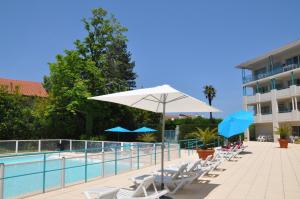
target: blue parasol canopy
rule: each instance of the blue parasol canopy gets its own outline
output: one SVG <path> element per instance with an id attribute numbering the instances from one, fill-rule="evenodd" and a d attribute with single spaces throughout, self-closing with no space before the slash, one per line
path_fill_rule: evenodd
<path id="1" fill-rule="evenodd" d="M 239 111 L 228 116 L 218 125 L 218 129 L 219 135 L 221 135 L 227 138 L 243 133 L 254 121 L 253 113 L 245 111 Z"/>
<path id="2" fill-rule="evenodd" d="M 119 126 L 105 130 L 107 132 L 131 132 L 131 131 L 122 127 Z"/>
<path id="3" fill-rule="evenodd" d="M 147 133 L 156 132 L 157 130 L 150 128 L 146 127 L 142 127 L 138 129 L 137 129 L 131 132 L 140 133 Z"/>

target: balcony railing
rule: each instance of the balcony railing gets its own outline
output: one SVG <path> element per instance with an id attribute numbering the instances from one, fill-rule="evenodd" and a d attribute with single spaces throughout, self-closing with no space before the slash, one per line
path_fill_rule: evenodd
<path id="1" fill-rule="evenodd" d="M 288 71 L 298 68 L 300 68 L 300 65 L 298 64 L 291 64 L 289 65 L 280 67 L 275 69 L 271 71 L 265 72 L 267 73 L 263 73 L 256 75 L 249 75 L 244 77 L 243 79 L 243 83 L 246 83 L 261 79 L 271 76 Z"/>
<path id="2" fill-rule="evenodd" d="M 280 109 L 279 108 L 278 113 L 287 113 L 292 112 L 292 109 Z"/>

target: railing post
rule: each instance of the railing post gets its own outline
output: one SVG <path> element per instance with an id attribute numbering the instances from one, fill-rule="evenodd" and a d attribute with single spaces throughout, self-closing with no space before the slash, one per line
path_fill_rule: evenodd
<path id="1" fill-rule="evenodd" d="M 5 166 L 4 163 L 0 163 L 0 199 L 3 199 L 4 197 L 4 170 Z"/>
<path id="2" fill-rule="evenodd" d="M 139 162 L 140 164 L 139 160 L 140 162 L 139 155 L 139 143 L 137 146 L 137 169 L 141 168 L 140 167 Z"/>
<path id="3" fill-rule="evenodd" d="M 87 182 L 87 149 L 85 149 L 85 182 Z"/>
<path id="4" fill-rule="evenodd" d="M 168 142 L 168 161 L 172 160 L 171 159 L 170 154 L 170 142 Z"/>
<path id="5" fill-rule="evenodd" d="M 103 148 L 102 159 L 102 175 L 104 178 L 105 166 L 105 152 Z"/>
<path id="6" fill-rule="evenodd" d="M 87 140 L 85 140 L 85 152 L 87 149 L 88 144 L 87 146 Z"/>
<path id="7" fill-rule="evenodd" d="M 38 152 L 41 152 L 41 140 L 38 140 Z"/>
<path id="8" fill-rule="evenodd" d="M 102 153 L 104 153 L 104 141 L 102 141 Z"/>
<path id="9" fill-rule="evenodd" d="M 46 189 L 46 155 L 44 152 L 43 163 L 43 193 L 45 193 Z"/>
<path id="10" fill-rule="evenodd" d="M 69 143 L 70 147 L 70 151 L 72 151 L 72 140 L 70 140 L 70 145 Z"/>
<path id="11" fill-rule="evenodd" d="M 115 146 L 115 175 L 119 174 L 118 173 L 117 168 L 118 170 L 117 163 L 117 146 Z"/>
<path id="12" fill-rule="evenodd" d="M 190 156 L 190 149 L 188 148 L 190 148 L 189 144 L 189 140 L 187 140 L 188 153 L 188 156 Z"/>
<path id="13" fill-rule="evenodd" d="M 123 151 L 124 150 L 123 146 L 124 148 L 124 142 L 121 142 L 121 150 L 119 151 Z"/>
<path id="14" fill-rule="evenodd" d="M 65 186 L 65 157 L 62 157 L 61 162 L 61 187 L 64 188 Z"/>
<path id="15" fill-rule="evenodd" d="M 155 166 L 157 163 L 157 159 L 156 148 L 156 144 L 154 144 L 154 162 Z"/>
<path id="16" fill-rule="evenodd" d="M 133 161 L 132 158 L 133 158 L 132 155 L 132 151 L 133 151 L 131 146 L 132 144 L 131 142 L 130 147 L 130 169 L 132 170 Z"/>
<path id="17" fill-rule="evenodd" d="M 19 141 L 17 139 L 16 142 L 15 153 L 18 153 L 19 143 Z"/>
<path id="18" fill-rule="evenodd" d="M 181 147 L 179 142 L 178 147 L 178 157 L 181 158 Z"/>

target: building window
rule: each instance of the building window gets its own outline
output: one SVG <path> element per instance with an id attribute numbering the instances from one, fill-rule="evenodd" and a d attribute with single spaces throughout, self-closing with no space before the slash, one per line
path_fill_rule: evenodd
<path id="1" fill-rule="evenodd" d="M 300 136 L 300 126 L 292 126 L 292 135 L 295 136 Z"/>

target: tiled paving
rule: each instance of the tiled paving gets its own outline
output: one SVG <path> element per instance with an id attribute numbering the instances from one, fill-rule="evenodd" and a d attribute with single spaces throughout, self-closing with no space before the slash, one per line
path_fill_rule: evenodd
<path id="1" fill-rule="evenodd" d="M 296 145 L 290 144 L 288 149 L 279 149 L 277 143 L 267 143 L 247 142 L 248 147 L 246 153 L 240 155 L 232 161 L 227 161 L 222 164 L 219 169 L 211 173 L 207 176 L 188 186 L 171 197 L 175 199 L 200 199 L 204 198 L 213 199 L 243 199 L 258 199 L 262 198 L 275 199 L 300 199 L 300 145 Z M 121 174 L 119 175 L 97 180 L 84 184 L 76 185 L 59 190 L 37 195 L 29 198 L 36 199 L 84 199 L 83 191 L 90 187 L 105 186 L 110 186 L 128 188 L 133 185 L 129 179 L 129 177 L 143 173 L 148 173 L 160 167 L 151 166 L 146 168 Z M 197 159 L 195 154 L 190 156 L 184 151 L 181 160 L 174 160 L 166 164 L 175 164 L 180 161 L 181 162 L 188 159 Z"/>

